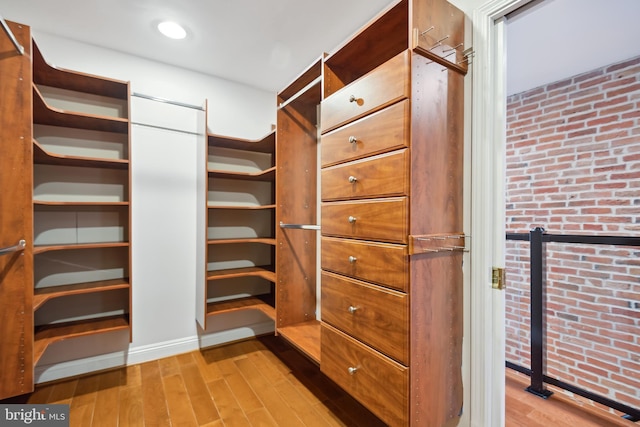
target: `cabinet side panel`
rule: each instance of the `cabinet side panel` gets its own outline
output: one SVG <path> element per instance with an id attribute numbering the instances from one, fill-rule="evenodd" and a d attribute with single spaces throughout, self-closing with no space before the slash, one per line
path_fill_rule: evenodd
<path id="1" fill-rule="evenodd" d="M 276 223 L 317 225 L 317 109 L 317 104 L 300 102 L 290 104 L 278 110 L 277 121 L 276 164 Z M 277 327 L 282 327 L 316 319 L 316 231 L 300 229 L 284 229 L 276 226 L 277 247 L 276 252 L 276 272 L 277 276 L 276 293 Z"/>
<path id="2" fill-rule="evenodd" d="M 0 399 L 33 391 L 33 320 L 32 297 L 33 293 L 32 216 L 31 191 L 32 185 L 32 134 L 31 65 L 30 60 L 31 40 L 29 27 L 12 23 L 8 23 L 17 40 L 25 49 L 24 55 L 19 55 L 6 34 L 0 34 L 0 153 L 0 248 L 17 245 L 20 240 L 25 240 L 27 248 L 0 256 Z"/>
<path id="3" fill-rule="evenodd" d="M 463 315 L 463 289 L 462 252 L 441 252 L 443 253 L 411 255 L 411 282 L 410 311 L 411 315 L 410 360 L 410 411 L 409 416 L 413 426 L 457 426 L 463 405 L 462 362 Z"/>
<path id="4" fill-rule="evenodd" d="M 444 67 L 414 53 L 412 60 L 412 88 L 411 182 L 410 235 L 418 235 L 448 233 L 460 233 L 463 225 L 463 76 L 455 72 L 447 70 L 443 71 Z"/>

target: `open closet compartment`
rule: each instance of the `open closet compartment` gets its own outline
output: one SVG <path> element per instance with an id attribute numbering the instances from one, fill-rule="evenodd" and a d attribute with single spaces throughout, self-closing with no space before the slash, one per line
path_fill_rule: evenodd
<path id="1" fill-rule="evenodd" d="M 35 327 L 34 364 L 38 362 L 50 344 L 71 338 L 125 330 L 131 342 L 131 265 L 130 246 L 131 236 L 129 83 L 52 67 L 46 62 L 34 40 L 32 44 L 33 56 L 33 226 L 34 284 L 33 307 Z"/>
<path id="2" fill-rule="evenodd" d="M 259 139 L 251 140 L 213 134 L 206 131 L 207 138 L 206 165 L 206 237 L 205 280 L 204 289 L 198 291 L 197 321 L 204 331 L 213 324 L 215 316 L 244 311 L 258 311 L 273 321 L 275 317 L 275 207 L 275 160 L 275 130 Z"/>
<path id="3" fill-rule="evenodd" d="M 395 2 L 323 59 L 323 97 L 321 105 L 321 287 L 321 371 L 390 426 L 435 426 L 456 425 L 462 409 L 462 252 L 464 248 L 463 219 L 463 83 L 466 66 L 464 47 L 464 15 L 444 0 L 403 0 Z"/>
<path id="4" fill-rule="evenodd" d="M 276 296 L 276 332 L 318 364 L 320 361 L 320 325 L 317 313 L 317 239 L 318 229 L 317 200 L 318 184 L 317 180 L 318 134 L 318 106 L 321 100 L 321 59 L 318 59 L 277 95 L 276 180 L 278 184 L 276 188 L 276 273 L 277 277 Z"/>

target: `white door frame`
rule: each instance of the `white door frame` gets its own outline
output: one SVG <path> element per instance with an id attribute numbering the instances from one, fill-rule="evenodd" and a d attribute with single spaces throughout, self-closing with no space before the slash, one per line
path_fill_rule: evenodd
<path id="1" fill-rule="evenodd" d="M 506 56 L 505 15 L 527 4 L 532 0 L 490 0 L 474 11 L 473 20 L 473 46 L 475 53 L 473 59 L 471 145 L 471 208 L 470 323 L 470 426 L 475 427 L 499 427 L 505 424 L 505 394 L 504 293 L 491 287 L 491 267 L 504 267 L 505 227 L 505 199 L 504 195 L 506 128 Z"/>

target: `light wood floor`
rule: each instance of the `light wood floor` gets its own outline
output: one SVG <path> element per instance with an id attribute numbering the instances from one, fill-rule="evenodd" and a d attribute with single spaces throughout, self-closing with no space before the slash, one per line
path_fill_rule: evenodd
<path id="1" fill-rule="evenodd" d="M 608 413 L 602 409 L 591 407 L 585 402 L 577 398 L 571 398 L 563 396 L 561 391 L 557 391 L 547 399 L 542 399 L 524 390 L 530 384 L 529 378 L 507 368 L 505 389 L 506 397 L 506 427 L 636 427 L 640 425 Z M 554 387 L 548 387 L 551 391 Z"/>
<path id="2" fill-rule="evenodd" d="M 70 425 L 82 427 L 97 426 L 181 426 L 225 426 L 230 427 L 241 426 L 254 427 L 271 426 L 294 427 L 319 426 L 349 426 L 368 427 L 385 426 L 379 420 L 320 373 L 318 367 L 277 337 L 261 338 L 203 350 L 78 378 L 37 386 L 34 393 L 13 399 L 11 403 L 62 403 L 70 405 Z"/>
<path id="3" fill-rule="evenodd" d="M 64 403 L 70 405 L 70 425 L 83 427 L 98 426 L 185 426 L 241 426 L 254 427 L 271 426 L 294 427 L 319 426 L 382 427 L 384 424 L 320 373 L 319 368 L 276 336 L 257 339 L 230 344 L 100 373 L 38 386 L 32 394 L 0 402 L 5 403 Z M 639 425 L 619 418 L 602 418 L 595 412 L 573 405 L 555 395 L 546 401 L 524 391 L 527 379 L 507 369 L 506 388 L 506 427 L 633 427 Z"/>

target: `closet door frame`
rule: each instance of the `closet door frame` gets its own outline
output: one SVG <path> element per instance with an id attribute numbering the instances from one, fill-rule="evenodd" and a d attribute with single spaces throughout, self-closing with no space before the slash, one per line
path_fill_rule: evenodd
<path id="1" fill-rule="evenodd" d="M 471 68 L 473 91 L 471 111 L 471 150 L 473 154 L 471 161 L 472 176 L 471 185 L 471 250 L 469 329 L 470 343 L 470 397 L 469 426 L 505 426 L 505 393 L 504 292 L 491 288 L 491 267 L 505 268 L 505 202 L 504 195 L 506 128 L 506 15 L 530 2 L 532 0 L 491 0 L 484 3 L 473 12 L 473 45 L 475 54 Z M 486 108 L 487 104 L 495 107 Z"/>

